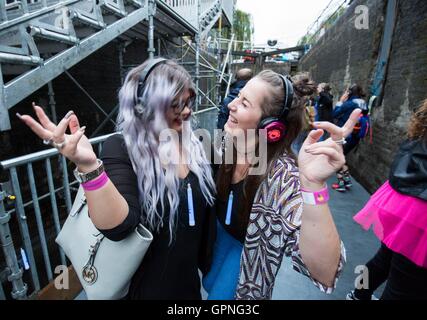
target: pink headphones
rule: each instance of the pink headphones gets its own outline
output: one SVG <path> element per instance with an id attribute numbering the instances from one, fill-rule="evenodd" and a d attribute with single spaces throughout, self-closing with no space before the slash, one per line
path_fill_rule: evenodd
<path id="1" fill-rule="evenodd" d="M 294 92 L 292 82 L 290 76 L 284 76 L 279 74 L 279 75 L 283 82 L 285 92 L 284 99 L 282 106 L 282 110 L 278 117 L 268 117 L 261 120 L 258 126 L 258 129 L 266 129 L 267 133 L 267 142 L 272 143 L 276 142 L 280 140 L 285 136 L 286 128 L 286 119 L 292 104 Z"/>

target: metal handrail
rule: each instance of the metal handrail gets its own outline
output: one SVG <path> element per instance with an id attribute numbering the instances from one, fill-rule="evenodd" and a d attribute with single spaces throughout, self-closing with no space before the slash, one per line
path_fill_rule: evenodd
<path id="1" fill-rule="evenodd" d="M 41 287 L 40 280 L 40 275 L 37 268 L 26 211 L 31 205 L 35 215 L 37 230 L 40 241 L 42 254 L 47 278 L 49 281 L 53 279 L 52 264 L 48 247 L 48 243 L 45 232 L 42 211 L 40 205 L 40 201 L 50 197 L 51 203 L 53 220 L 55 229 L 57 235 L 61 229 L 60 222 L 60 218 L 56 194 L 63 193 L 64 202 L 68 213 L 72 207 L 71 192 L 71 187 L 77 183 L 75 180 L 70 183 L 67 163 L 65 157 L 59 156 L 59 172 L 62 177 L 62 187 L 55 187 L 51 160 L 59 155 L 58 149 L 52 148 L 45 150 L 7 160 L 1 161 L 0 166 L 5 170 L 9 171 L 10 182 L 9 195 L 15 197 L 15 207 L 7 212 L 3 204 L 4 196 L 0 200 L 0 217 L 11 217 L 12 214 L 16 214 L 22 239 L 23 247 L 21 250 L 22 260 L 28 260 L 29 269 L 31 274 L 32 286 L 35 292 L 39 291 Z M 48 188 L 49 192 L 39 196 L 38 194 L 36 181 L 34 173 L 33 164 L 40 161 L 44 162 Z M 26 167 L 26 172 L 31 200 L 24 203 L 24 199 L 19 180 L 18 167 Z M 12 293 L 12 297 L 23 298 L 26 294 L 27 289 L 25 285 L 18 286 L 15 282 L 22 282 L 22 273 L 21 278 L 17 277 L 13 277 L 14 289 Z M 98 145 L 98 152 L 100 152 L 102 147 L 102 143 L 113 134 L 108 134 L 102 136 L 90 139 L 91 144 Z M 63 251 L 59 247 L 60 259 L 62 265 L 66 265 L 66 259 Z M 13 254 L 12 257 L 8 257 L 7 262 L 15 261 L 12 266 L 19 271 L 17 258 L 13 259 Z M 8 230 L 8 223 L 3 220 L 0 222 L 6 225 Z M 13 247 L 13 242 L 9 242 L 9 246 Z M 11 252 L 16 252 L 15 247 Z"/>
<path id="2" fill-rule="evenodd" d="M 192 24 L 196 29 L 199 29 L 199 19 L 205 15 L 216 5 L 224 4 L 224 11 L 230 14 L 230 10 L 232 11 L 234 7 L 233 0 L 184 0 L 179 1 L 175 0 L 159 0 L 165 3 L 186 20 Z M 198 2 L 200 1 L 200 9 L 199 11 Z M 231 9 L 230 6 L 230 1 L 231 3 Z"/>
<path id="3" fill-rule="evenodd" d="M 230 22 L 231 25 L 233 25 L 234 15 L 234 0 L 222 0 L 222 7 L 225 14 L 225 15 Z"/>
<path id="4" fill-rule="evenodd" d="M 191 25 L 197 29 L 198 29 L 198 0 L 186 0 L 182 1 L 170 0 L 160 0 L 165 3 L 170 7 L 178 14 L 183 18 L 188 21 Z"/>
<path id="5" fill-rule="evenodd" d="M 7 19 L 7 12 L 9 8 L 6 6 L 5 8 L 1 8 L 4 21 L 0 23 L 0 30 L 2 30 L 19 24 L 23 22 L 29 21 L 37 17 L 41 16 L 45 14 L 75 3 L 82 0 L 63 0 L 56 3 L 51 3 L 48 5 L 44 3 L 42 8 L 37 10 L 38 11 L 31 12 L 10 20 Z"/>
<path id="6" fill-rule="evenodd" d="M 10 168 L 28 164 L 29 163 L 48 158 L 52 157 L 60 154 L 56 148 L 51 148 L 22 156 L 2 161 L 0 161 L 0 166 L 4 169 L 10 169 Z M 91 144 L 97 144 L 103 142 L 110 136 L 115 133 L 109 134 L 93 138 L 89 140 Z"/>

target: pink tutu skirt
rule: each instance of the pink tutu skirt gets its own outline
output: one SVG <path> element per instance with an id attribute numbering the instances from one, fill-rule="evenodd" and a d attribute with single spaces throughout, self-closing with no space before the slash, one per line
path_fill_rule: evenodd
<path id="1" fill-rule="evenodd" d="M 354 220 L 367 230 L 372 226 L 375 235 L 390 249 L 395 252 L 403 255 L 417 265 L 421 267 L 427 268 L 427 202 L 417 198 L 401 194 L 395 191 L 387 181 L 373 194 L 368 202 L 362 210 L 354 216 Z"/>

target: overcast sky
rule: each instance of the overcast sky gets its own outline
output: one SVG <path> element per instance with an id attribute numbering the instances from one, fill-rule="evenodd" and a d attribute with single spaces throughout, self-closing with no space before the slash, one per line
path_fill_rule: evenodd
<path id="1" fill-rule="evenodd" d="M 322 11 L 328 4 L 331 0 L 237 0 L 237 8 L 251 14 L 253 18 L 255 31 L 254 38 L 255 45 L 264 44 L 270 39 L 276 39 L 283 44 L 279 47 L 296 45 L 299 39 L 304 36 L 309 26 L 315 21 Z"/>

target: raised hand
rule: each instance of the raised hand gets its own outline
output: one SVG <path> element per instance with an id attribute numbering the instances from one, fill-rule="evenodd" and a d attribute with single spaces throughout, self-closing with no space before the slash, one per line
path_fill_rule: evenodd
<path id="1" fill-rule="evenodd" d="M 312 125 L 317 129 L 310 132 L 302 147 L 298 157 L 298 162 L 301 182 L 305 187 L 320 188 L 330 176 L 341 168 L 345 163 L 345 159 L 342 146 L 344 140 L 352 131 L 359 118 L 361 111 L 360 109 L 355 109 L 343 127 L 339 127 L 329 122 L 316 122 Z M 331 137 L 325 141 L 317 142 L 323 134 L 324 130 L 328 131 Z"/>
<path id="2" fill-rule="evenodd" d="M 93 170 L 97 167 L 97 158 L 89 141 L 84 134 L 85 130 L 85 127 L 80 127 L 78 119 L 72 110 L 56 125 L 51 122 L 41 107 L 37 106 L 33 103 L 33 107 L 39 121 L 37 121 L 30 116 L 17 114 L 17 115 L 31 130 L 47 144 L 50 144 L 57 148 L 60 153 L 73 162 L 79 167 L 79 171 L 85 172 Z M 70 130 L 71 134 L 65 134 L 68 127 Z"/>
<path id="3" fill-rule="evenodd" d="M 350 94 L 348 90 L 347 89 L 341 97 L 339 101 L 343 103 L 347 101 L 349 97 Z"/>

